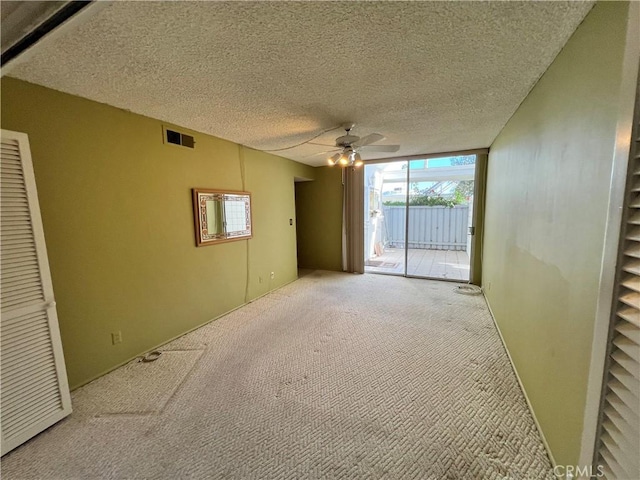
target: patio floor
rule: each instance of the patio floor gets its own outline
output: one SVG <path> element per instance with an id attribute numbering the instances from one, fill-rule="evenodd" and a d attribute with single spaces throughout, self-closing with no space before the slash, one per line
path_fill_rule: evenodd
<path id="1" fill-rule="evenodd" d="M 469 280 L 469 255 L 464 251 L 416 249 L 409 249 L 407 275 L 415 276 L 453 280 L 465 282 Z M 387 248 L 382 255 L 365 261 L 365 273 L 378 273 L 404 275 L 405 249 Z"/>

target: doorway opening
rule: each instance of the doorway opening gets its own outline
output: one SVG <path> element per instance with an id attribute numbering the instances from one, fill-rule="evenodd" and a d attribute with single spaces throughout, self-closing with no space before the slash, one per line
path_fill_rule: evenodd
<path id="1" fill-rule="evenodd" d="M 289 219 L 289 225 L 295 228 L 296 257 L 296 261 L 298 273 L 298 279 L 314 271 L 308 267 L 313 248 L 308 237 L 309 226 L 314 221 L 308 207 L 309 193 L 308 188 L 313 180 L 302 177 L 294 177 L 294 193 L 295 219 Z"/>
<path id="2" fill-rule="evenodd" d="M 472 262 L 473 212 L 475 189 L 476 154 L 412 160 L 402 160 L 383 163 L 370 163 L 365 165 L 364 234 L 365 273 L 387 274 L 465 282 L 469 282 Z"/>

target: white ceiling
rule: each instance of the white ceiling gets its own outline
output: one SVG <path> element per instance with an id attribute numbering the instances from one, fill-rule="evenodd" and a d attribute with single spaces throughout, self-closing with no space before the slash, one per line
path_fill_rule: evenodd
<path id="1" fill-rule="evenodd" d="M 357 136 L 379 131 L 388 138 L 380 143 L 401 144 L 400 156 L 488 147 L 591 8 L 594 2 L 262 2 L 116 2 L 100 8 L 87 20 L 66 25 L 62 31 L 43 40 L 9 69 L 8 75 L 264 150 L 272 150 L 292 146 L 347 121 L 355 122 Z M 310 144 L 276 152 L 280 155 L 312 165 L 324 165 L 327 155 L 314 155 L 328 148 Z M 314 142 L 331 144 L 342 132 L 338 128 L 319 137 Z M 364 159 L 390 156 L 384 153 L 363 155 Z"/>

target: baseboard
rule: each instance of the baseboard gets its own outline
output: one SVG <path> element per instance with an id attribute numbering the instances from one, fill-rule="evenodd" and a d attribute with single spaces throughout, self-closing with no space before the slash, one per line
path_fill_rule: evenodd
<path id="1" fill-rule="evenodd" d="M 489 301 L 483 293 L 483 295 L 492 319 L 497 331 L 510 363 L 526 402 L 544 446 L 547 454 L 554 468 L 558 465 L 555 459 L 542 429 L 536 415 L 518 372 L 502 333 L 493 313 Z"/>
<path id="2" fill-rule="evenodd" d="M 83 382 L 70 387 L 70 391 L 73 391 L 129 363 L 135 359 L 145 355 L 147 353 L 157 349 L 177 339 L 202 327 L 227 315 L 255 301 L 292 283 L 298 280 L 297 275 L 296 278 L 262 294 L 227 311 L 219 315 L 183 332 L 164 341 L 163 342 L 141 352 L 114 366 L 107 369 Z"/>

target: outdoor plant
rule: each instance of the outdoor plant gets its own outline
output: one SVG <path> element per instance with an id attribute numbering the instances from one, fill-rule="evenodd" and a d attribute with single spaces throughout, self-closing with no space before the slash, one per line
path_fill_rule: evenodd
<path id="1" fill-rule="evenodd" d="M 445 198 L 438 195 L 434 196 L 430 196 L 425 193 L 419 193 L 421 194 L 411 196 L 409 202 L 409 206 L 442 206 L 453 207 L 464 202 L 464 198 L 460 196 L 456 195 L 452 198 Z M 386 206 L 405 206 L 407 202 L 399 201 L 386 201 L 382 203 Z"/>

